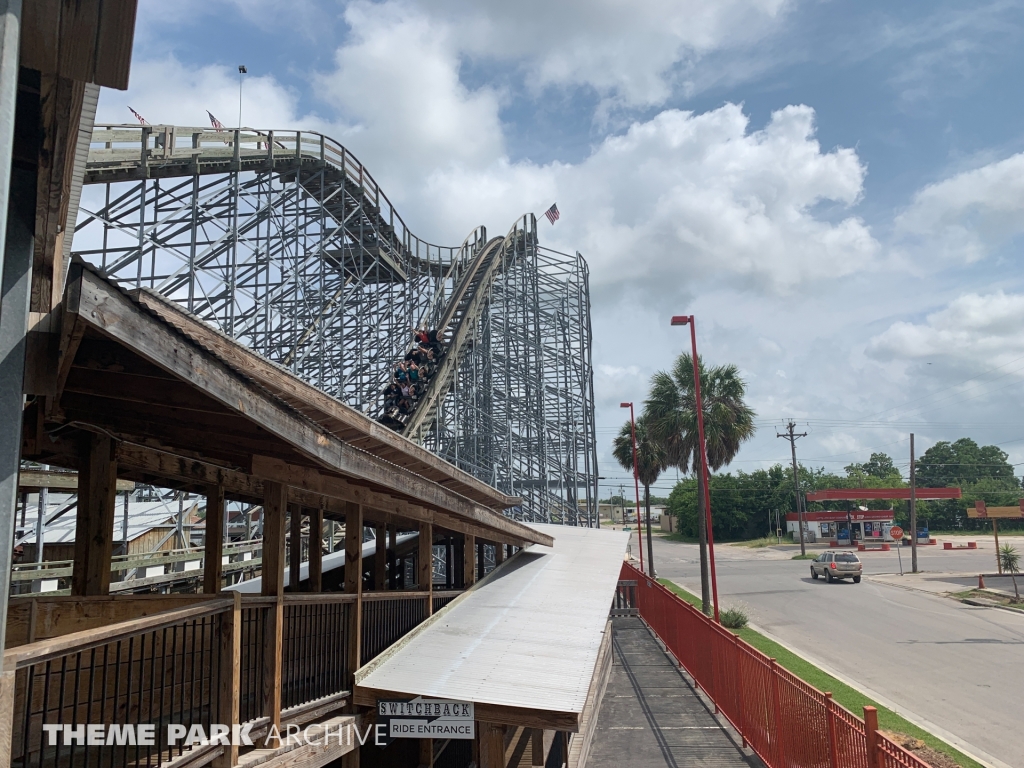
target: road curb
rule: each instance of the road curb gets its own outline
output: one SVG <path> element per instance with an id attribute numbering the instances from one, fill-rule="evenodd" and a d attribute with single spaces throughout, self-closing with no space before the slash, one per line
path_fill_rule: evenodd
<path id="1" fill-rule="evenodd" d="M 828 664 L 794 647 L 758 625 L 748 622 L 748 626 L 808 663 L 813 665 L 856 691 L 889 709 L 975 761 L 988 768 L 1015 768 L 977 748 L 943 728 L 897 704 L 883 695 L 854 681 L 836 670 Z M 695 593 L 692 587 L 672 581 L 693 594 L 699 594 L 699 590 Z"/>

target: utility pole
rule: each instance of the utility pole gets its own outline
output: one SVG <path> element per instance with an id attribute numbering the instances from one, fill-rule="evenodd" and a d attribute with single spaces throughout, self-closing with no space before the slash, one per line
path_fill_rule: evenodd
<path id="1" fill-rule="evenodd" d="M 794 478 L 794 488 L 798 518 L 798 535 L 800 542 L 801 555 L 806 555 L 804 536 L 804 518 L 803 511 L 799 489 L 798 470 L 795 448 L 795 440 L 801 437 L 807 436 L 807 433 L 794 433 L 795 425 L 791 420 L 787 426 L 787 432 L 783 433 L 777 433 L 777 438 L 786 438 L 791 444 L 792 463 Z"/>
<path id="2" fill-rule="evenodd" d="M 916 491 L 915 453 L 914 444 L 914 434 L 910 433 L 910 468 L 909 472 L 910 478 L 910 522 L 912 549 L 912 573 L 918 573 L 917 545 Z"/>

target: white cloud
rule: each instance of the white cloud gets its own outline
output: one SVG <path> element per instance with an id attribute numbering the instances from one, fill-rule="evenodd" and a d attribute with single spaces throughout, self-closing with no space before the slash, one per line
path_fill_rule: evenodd
<path id="1" fill-rule="evenodd" d="M 729 104 L 703 115 L 668 109 L 647 122 L 633 124 L 625 134 L 607 138 L 580 164 L 513 165 L 502 159 L 484 169 L 434 173 L 427 187 L 431 202 L 465 198 L 468 209 L 488 221 L 508 221 L 521 210 L 542 211 L 555 199 L 564 215 L 556 228 L 543 228 L 542 236 L 557 247 L 582 250 L 590 262 L 594 285 L 640 284 L 655 292 L 679 288 L 679 281 L 710 277 L 741 282 L 759 292 L 787 292 L 808 281 L 841 277 L 872 267 L 879 247 L 865 223 L 853 215 L 832 223 L 817 217 L 811 209 L 825 199 L 852 207 L 862 194 L 865 169 L 851 148 L 824 153 L 814 138 L 813 109 L 795 105 L 775 112 L 766 128 L 752 132 L 741 106 Z M 427 207 L 443 217 L 443 204 L 431 208 Z"/>
<path id="2" fill-rule="evenodd" d="M 510 3 L 499 0 L 449 0 L 431 5 L 432 11 L 444 6 L 451 23 L 463 29 L 464 50 L 482 58 L 495 58 L 520 62 L 531 86 L 590 86 L 601 95 L 629 105 L 659 105 L 680 85 L 685 88 L 693 69 L 703 56 L 715 50 L 744 48 L 776 29 L 793 3 L 786 0 L 723 0 L 711 3 L 694 0 L 655 0 L 639 3 L 616 0 L 568 0 L 557 3 L 533 0 Z"/>
<path id="3" fill-rule="evenodd" d="M 941 357 L 947 365 L 951 363 L 987 369 L 1004 364 L 1024 354 L 1024 336 L 1019 332 L 1024 323 L 1024 294 L 1009 294 L 999 291 L 988 294 L 970 293 L 956 298 L 945 307 L 928 315 L 923 322 L 897 322 L 871 340 L 867 348 L 869 356 L 885 361 L 892 360 L 910 361 Z"/>
<path id="4" fill-rule="evenodd" d="M 927 247 L 930 253 L 966 263 L 975 262 L 988 256 L 993 249 L 1024 230 L 1024 152 L 927 186 L 917 193 L 908 209 L 895 218 L 897 233 L 914 245 Z"/>
<path id="5" fill-rule="evenodd" d="M 337 108 L 347 125 L 340 139 L 351 144 L 352 149 L 373 159 L 372 171 L 378 179 L 390 171 L 405 180 L 417 179 L 419 183 L 434 169 L 485 165 L 504 155 L 504 145 L 497 92 L 488 87 L 471 91 L 460 80 L 460 58 L 449 27 L 411 9 L 394 3 L 376 4 L 360 2 L 349 4 L 344 15 L 351 28 L 351 39 L 335 53 L 336 68 L 314 79 L 321 97 Z"/>

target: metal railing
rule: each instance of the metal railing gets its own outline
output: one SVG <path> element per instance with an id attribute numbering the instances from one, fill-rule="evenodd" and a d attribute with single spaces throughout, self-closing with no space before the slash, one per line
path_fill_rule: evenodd
<path id="1" fill-rule="evenodd" d="M 361 664 L 367 663 L 413 629 L 427 618 L 427 608 L 426 601 L 430 596 L 429 592 L 387 593 L 364 593 L 362 611 Z"/>
<path id="2" fill-rule="evenodd" d="M 770 768 L 930 768 L 927 764 L 892 742 L 877 730 L 877 713 L 873 707 L 866 707 L 863 720 L 836 703 L 829 693 L 824 693 L 804 682 L 670 591 L 624 562 L 619 581 L 636 581 L 636 604 L 639 614 L 676 660 L 683 667 L 750 747 Z"/>
<path id="3" fill-rule="evenodd" d="M 16 671 L 11 765 L 39 768 L 106 763 L 112 766 L 160 766 L 184 752 L 184 746 L 167 744 L 167 725 L 171 723 L 202 725 L 208 734 L 211 723 L 220 722 L 218 704 L 224 666 L 220 658 L 224 616 L 233 612 L 233 600 L 214 600 L 203 605 L 157 615 L 98 630 L 89 630 L 13 649 L 5 654 L 5 669 Z M 90 745 L 85 726 L 99 723 L 122 725 L 154 724 L 151 746 L 136 743 Z M 43 724 L 60 724 L 75 737 L 52 738 Z"/>

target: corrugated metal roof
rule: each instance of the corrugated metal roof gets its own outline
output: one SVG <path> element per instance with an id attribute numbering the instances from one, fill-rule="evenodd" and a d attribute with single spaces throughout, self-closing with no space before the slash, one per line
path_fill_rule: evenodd
<path id="1" fill-rule="evenodd" d="M 143 502 L 131 501 L 129 505 L 128 541 L 130 541 L 156 528 L 164 527 L 174 528 L 174 519 L 177 514 L 177 502 Z M 44 533 L 44 543 L 69 543 L 75 541 L 77 518 L 76 511 L 72 510 L 47 524 Z M 25 525 L 21 527 L 19 514 L 17 529 L 24 532 L 20 538 L 26 543 L 35 541 L 36 505 L 29 505 L 26 515 Z M 122 542 L 123 504 L 120 500 L 116 506 L 113 533 L 113 541 Z M 69 496 L 56 503 L 49 503 L 46 515 L 54 513 L 64 506 L 73 497 Z M 186 512 L 196 503 L 190 500 Z M 49 498 L 54 499 L 54 493 Z"/>
<path id="2" fill-rule="evenodd" d="M 593 674 L 630 533 L 552 525 L 530 524 L 537 529 L 555 537 L 554 547 L 533 546 L 519 553 L 516 558 L 406 642 L 404 647 L 356 677 L 360 687 L 505 706 L 581 714 Z"/>

